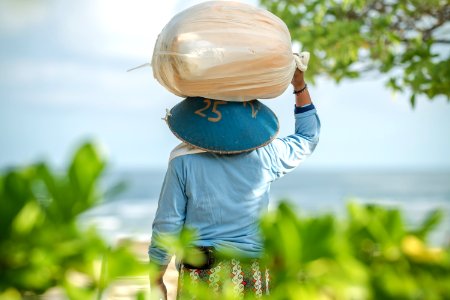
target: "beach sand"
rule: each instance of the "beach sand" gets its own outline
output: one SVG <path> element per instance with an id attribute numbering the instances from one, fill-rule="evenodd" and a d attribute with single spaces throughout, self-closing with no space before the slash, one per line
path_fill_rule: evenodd
<path id="1" fill-rule="evenodd" d="M 136 293 L 142 291 L 149 296 L 151 288 L 148 276 L 140 276 L 138 277 L 131 277 L 121 278 L 114 284 L 110 287 L 106 293 L 106 299 L 111 300 L 122 300 L 135 299 Z M 175 258 L 172 259 L 167 269 L 163 279 L 168 291 L 168 300 L 175 300 L 176 298 L 178 275 L 175 265 Z M 148 248 L 149 242 L 138 242 L 134 241 L 131 249 L 138 259 L 144 263 L 148 263 Z"/>
<path id="2" fill-rule="evenodd" d="M 151 292 L 150 282 L 148 276 L 137 276 L 133 277 L 129 276 L 130 277 L 123 277 L 119 278 L 104 291 L 101 300 L 135 300 L 137 292 L 143 292 L 146 296 L 148 300 Z M 175 259 L 173 258 L 167 268 L 164 278 L 168 293 L 168 300 L 175 300 L 176 298 L 178 275 L 175 265 Z M 131 250 L 142 263 L 148 263 L 148 258 L 147 251 L 149 242 L 143 242 L 133 241 L 132 244 Z M 52 288 L 39 298 L 45 300 L 64 300 L 69 299 L 61 288 Z"/>
<path id="3" fill-rule="evenodd" d="M 116 281 L 105 293 L 105 299 L 112 300 L 127 300 L 136 299 L 135 296 L 138 292 L 143 292 L 147 295 L 150 295 L 150 289 L 151 289 L 148 277 L 146 276 L 141 276 L 137 277 L 131 277 L 121 278 Z M 168 267 L 164 277 L 164 281 L 166 285 L 168 293 L 168 300 L 174 300 L 176 299 L 178 272 L 175 267 L 174 259 L 172 260 Z"/>

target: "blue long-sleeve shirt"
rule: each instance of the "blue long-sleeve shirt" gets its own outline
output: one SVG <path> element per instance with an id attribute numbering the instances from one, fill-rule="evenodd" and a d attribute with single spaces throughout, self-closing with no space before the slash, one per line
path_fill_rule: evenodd
<path id="1" fill-rule="evenodd" d="M 172 254 L 165 251 L 158 242 L 163 236 L 178 234 L 184 226 L 195 229 L 198 237 L 195 245 L 231 249 L 242 255 L 250 258 L 259 257 L 262 252 L 262 242 L 259 230 L 259 218 L 268 208 L 270 184 L 275 180 L 294 169 L 308 156 L 312 153 L 318 142 L 320 127 L 320 122 L 313 105 L 295 109 L 295 134 L 282 138 L 278 138 L 267 145 L 250 152 L 231 155 L 220 155 L 208 152 L 178 156 L 170 161 L 163 184 L 152 230 L 152 240 L 149 250 L 150 260 L 161 265 L 168 265 Z"/>

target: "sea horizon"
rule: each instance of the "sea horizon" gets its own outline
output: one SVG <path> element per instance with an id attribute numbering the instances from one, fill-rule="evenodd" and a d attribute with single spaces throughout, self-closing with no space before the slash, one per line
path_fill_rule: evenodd
<path id="1" fill-rule="evenodd" d="M 313 215 L 329 213 L 334 214 L 340 218 L 345 216 L 347 204 L 351 201 L 364 204 L 374 204 L 386 207 L 400 209 L 407 225 L 412 228 L 417 227 L 431 211 L 438 209 L 443 210 L 445 218 L 430 238 L 432 244 L 438 245 L 450 242 L 450 170 L 421 170 L 417 171 L 391 170 L 348 170 L 344 171 L 330 170 L 326 171 L 297 169 L 272 184 L 269 209 L 273 209 L 281 201 L 287 201 L 295 207 L 300 215 Z M 126 182 L 123 192 L 107 196 L 103 203 L 84 213 L 81 219 L 83 224 L 96 226 L 108 241 L 112 243 L 122 238 L 145 241 L 151 238 L 151 225 L 156 211 L 159 193 L 164 178 L 165 170 L 155 169 L 126 170 L 107 172 L 102 183 L 103 188 L 112 186 L 120 182 Z"/>

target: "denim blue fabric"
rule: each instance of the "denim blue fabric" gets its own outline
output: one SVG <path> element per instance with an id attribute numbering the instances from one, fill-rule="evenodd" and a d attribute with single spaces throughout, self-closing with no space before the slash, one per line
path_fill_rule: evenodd
<path id="1" fill-rule="evenodd" d="M 164 236 L 179 233 L 183 226 L 196 229 L 198 235 L 197 246 L 213 246 L 219 249 L 233 249 L 238 255 L 250 258 L 259 258 L 263 247 L 258 225 L 259 218 L 268 208 L 270 186 L 272 182 L 293 170 L 314 151 L 319 139 L 320 122 L 314 107 L 310 107 L 295 115 L 295 134 L 276 139 L 267 145 L 247 153 L 228 155 L 221 155 L 208 152 L 178 156 L 170 161 L 163 184 L 152 230 L 152 240 L 149 250 L 150 260 L 161 265 L 167 265 L 170 261 L 172 253 L 167 253 L 159 243 Z"/>

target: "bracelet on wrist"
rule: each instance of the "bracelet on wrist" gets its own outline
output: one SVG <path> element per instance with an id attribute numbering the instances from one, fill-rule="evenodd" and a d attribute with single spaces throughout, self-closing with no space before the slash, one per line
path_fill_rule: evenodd
<path id="1" fill-rule="evenodd" d="M 305 82 L 305 86 L 299 90 L 294 90 L 293 93 L 294 94 L 298 95 L 299 94 L 303 93 L 307 88 L 307 84 Z"/>

